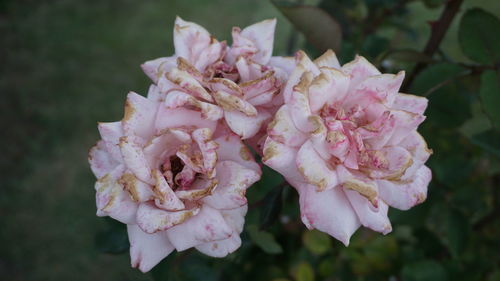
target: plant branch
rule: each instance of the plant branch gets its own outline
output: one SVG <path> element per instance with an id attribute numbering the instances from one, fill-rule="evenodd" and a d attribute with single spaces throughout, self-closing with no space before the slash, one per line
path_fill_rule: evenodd
<path id="1" fill-rule="evenodd" d="M 431 35 L 424 49 L 423 53 L 428 56 L 432 57 L 439 47 L 450 25 L 458 11 L 463 1 L 464 0 L 449 0 L 446 5 L 440 17 L 437 21 L 431 23 Z M 404 84 L 402 88 L 404 92 L 407 92 L 415 77 L 429 64 L 425 62 L 419 62 L 415 67 Z"/>

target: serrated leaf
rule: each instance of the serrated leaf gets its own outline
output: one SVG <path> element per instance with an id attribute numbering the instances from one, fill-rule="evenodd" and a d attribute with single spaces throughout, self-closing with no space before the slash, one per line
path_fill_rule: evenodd
<path id="1" fill-rule="evenodd" d="M 500 78 L 497 72 L 489 70 L 484 72 L 481 76 L 481 83 L 480 94 L 482 106 L 484 110 L 490 119 L 492 123 L 496 128 L 500 128 Z"/>
<path id="2" fill-rule="evenodd" d="M 306 38 L 318 51 L 323 52 L 328 49 L 332 49 L 337 52 L 340 50 L 342 39 L 342 33 L 341 28 L 337 21 L 332 16 L 322 9 L 314 6 L 302 5 L 287 1 L 274 0 L 272 2 L 283 14 L 299 31 L 303 33 Z"/>
<path id="3" fill-rule="evenodd" d="M 282 253 L 283 250 L 280 244 L 277 243 L 273 235 L 266 231 L 260 231 L 256 225 L 249 225 L 246 229 L 252 241 L 264 251 L 269 254 L 277 254 Z"/>
<path id="4" fill-rule="evenodd" d="M 332 245 L 330 238 L 328 235 L 322 232 L 315 230 L 311 230 L 313 231 L 305 231 L 302 237 L 302 240 L 305 246 L 308 250 L 314 254 L 319 255 L 326 253 L 327 251 L 331 249 L 331 245 Z"/>
<path id="5" fill-rule="evenodd" d="M 269 228 L 278 218 L 282 208 L 282 199 L 283 185 L 279 185 L 268 192 L 264 198 L 262 207 L 260 210 L 260 229 L 265 230 Z"/>
<path id="6" fill-rule="evenodd" d="M 500 25 L 500 20 L 494 15 L 479 8 L 474 8 L 467 11 L 462 18 L 459 27 L 459 42 L 463 53 L 471 59 L 482 64 L 489 64 L 489 65 L 500 62 L 500 36 L 498 36 L 498 29 Z"/>

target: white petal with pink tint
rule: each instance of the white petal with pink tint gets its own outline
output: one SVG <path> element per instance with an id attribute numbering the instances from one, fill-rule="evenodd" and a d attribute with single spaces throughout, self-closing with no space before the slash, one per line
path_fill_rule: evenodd
<path id="1" fill-rule="evenodd" d="M 226 223 L 220 211 L 219 211 L 208 206 L 204 205 L 199 213 L 190 219 L 189 223 L 180 224 L 168 230 L 167 231 L 167 235 L 170 241 L 179 252 L 195 246 L 208 242 L 222 240 L 230 237 L 233 232 L 232 228 Z"/>
<path id="2" fill-rule="evenodd" d="M 127 225 L 127 229 L 130 245 L 130 249 L 131 263 L 132 267 L 137 268 L 143 272 L 147 272 L 151 269 L 174 250 L 174 248 L 169 241 L 165 232 L 161 232 L 150 234 L 144 232 L 136 225 Z"/>
<path id="3" fill-rule="evenodd" d="M 359 227 L 360 223 L 358 218 L 351 206 L 346 196 L 340 188 L 334 188 L 321 192 L 317 192 L 315 187 L 310 185 L 300 187 L 300 198 L 301 218 L 304 224 L 310 229 L 316 229 L 327 233 L 340 241 L 347 246 L 352 235 Z"/>

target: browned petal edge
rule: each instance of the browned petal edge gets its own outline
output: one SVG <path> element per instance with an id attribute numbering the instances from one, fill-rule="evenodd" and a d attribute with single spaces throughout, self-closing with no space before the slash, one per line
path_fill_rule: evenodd
<path id="1" fill-rule="evenodd" d="M 366 183 L 359 180 L 354 179 L 350 179 L 342 184 L 344 188 L 356 191 L 361 195 L 368 199 L 374 206 L 377 206 L 376 199 L 378 195 L 375 189 L 370 187 L 370 185 Z"/>

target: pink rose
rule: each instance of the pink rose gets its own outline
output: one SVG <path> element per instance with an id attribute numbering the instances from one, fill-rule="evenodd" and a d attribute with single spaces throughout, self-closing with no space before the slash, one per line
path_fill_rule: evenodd
<path id="1" fill-rule="evenodd" d="M 226 42 L 218 42 L 202 26 L 177 18 L 175 23 L 174 34 L 175 55 L 148 61 L 142 65 L 144 72 L 158 85 L 161 92 L 167 94 L 173 91 L 180 92 L 175 95 L 170 95 L 169 107 L 183 106 L 187 102 L 191 104 L 200 102 L 204 104 L 217 107 L 216 111 L 223 116 L 228 127 L 243 139 L 255 138 L 253 142 L 257 143 L 260 138 L 265 134 L 265 126 L 283 101 L 281 94 L 282 87 L 295 64 L 293 58 L 279 57 L 272 57 L 274 34 L 276 20 L 266 20 L 247 27 L 241 31 L 237 26 L 233 30 L 233 43 L 231 47 L 226 46 Z"/>
<path id="2" fill-rule="evenodd" d="M 260 168 L 239 138 L 218 121 L 222 116 L 222 112 L 218 107 L 188 98 L 184 106 L 171 107 L 172 96 L 183 96 L 181 91 L 171 91 L 167 95 L 160 93 L 158 86 L 152 85 L 147 98 L 133 93 L 128 93 L 123 120 L 117 122 L 100 123 L 98 127 L 102 139 L 90 150 L 89 161 L 93 172 L 98 179 L 95 186 L 98 216 L 109 216 L 127 225 L 130 243 L 131 264 L 144 272 L 149 270 L 175 249 L 181 251 L 194 247 L 201 252 L 214 257 L 222 257 L 236 250 L 241 244 L 240 236 L 247 208 L 246 189 L 260 178 Z"/>
<path id="3" fill-rule="evenodd" d="M 427 186 L 431 178 L 431 171 L 424 164 L 431 153 L 422 137 L 416 130 L 418 126 L 425 118 L 423 114 L 427 105 L 427 98 L 398 93 L 405 74 L 382 74 L 364 58 L 359 56 L 353 61 L 341 67 L 334 53 L 328 51 L 313 62 L 302 52 L 296 53 L 297 66 L 293 71 L 284 89 L 284 104 L 278 111 L 268 128 L 268 135 L 264 147 L 264 163 L 282 174 L 299 192 L 302 222 L 310 229 L 315 228 L 331 235 L 347 245 L 351 236 L 360 225 L 385 234 L 393 230 L 387 215 L 389 205 L 404 211 L 426 200 Z"/>

